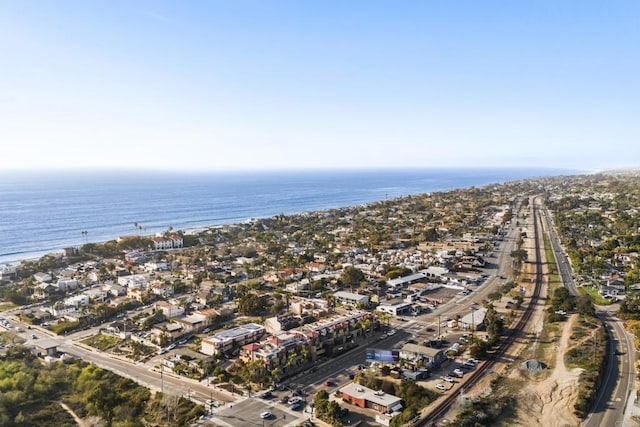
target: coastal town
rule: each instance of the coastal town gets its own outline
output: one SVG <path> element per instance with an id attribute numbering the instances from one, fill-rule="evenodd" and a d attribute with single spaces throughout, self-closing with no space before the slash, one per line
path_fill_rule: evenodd
<path id="1" fill-rule="evenodd" d="M 578 368 L 564 409 L 542 408 L 535 424 L 557 415 L 573 426 L 588 416 L 605 375 L 601 368 L 609 357 L 629 357 L 631 377 L 635 380 L 635 344 L 618 337 L 614 346 L 611 329 L 598 320 L 594 306 L 616 308 L 610 315 L 626 319 L 629 332 L 640 330 L 640 186 L 634 174 L 546 178 L 390 199 L 360 206 L 276 216 L 194 230 L 169 230 L 152 236 L 142 234 L 138 223 L 131 225 L 132 233 L 104 243 L 88 243 L 34 260 L 0 267 L 0 330 L 3 359 L 27 354 L 45 365 L 88 363 L 128 379 L 158 396 L 159 417 L 143 425 L 293 426 L 330 425 L 465 425 L 472 418 L 487 425 L 527 425 L 528 408 L 510 399 L 494 399 L 523 378 L 521 364 L 558 366 L 546 358 L 544 348 L 560 348 L 564 331 L 576 342 L 557 352 L 570 358 L 557 364 Z M 116 415 L 97 403 L 80 411 L 97 425 L 111 425 Z M 445 410 L 442 401 L 461 396 Z M 566 282 L 578 284 L 575 296 Z M 577 349 L 586 344 L 589 351 L 582 355 Z M 535 368 L 526 368 L 527 375 L 536 376 Z"/>

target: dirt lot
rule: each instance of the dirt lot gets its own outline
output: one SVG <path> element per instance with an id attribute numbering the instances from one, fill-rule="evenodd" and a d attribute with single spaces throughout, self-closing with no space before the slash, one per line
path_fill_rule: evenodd
<path id="1" fill-rule="evenodd" d="M 577 368 L 569 370 L 565 365 L 564 360 L 565 353 L 569 347 L 569 338 L 578 315 L 574 314 L 564 323 L 559 344 L 554 347 L 555 353 L 555 365 L 549 376 L 537 381 L 533 379 L 520 394 L 518 413 L 518 422 L 512 425 L 529 426 L 533 425 L 552 426 L 572 426 L 579 425 L 579 420 L 573 413 L 573 406 L 577 397 L 577 386 L 579 377 L 582 370 Z M 515 377 L 521 377 L 522 373 L 515 371 L 511 374 Z"/>

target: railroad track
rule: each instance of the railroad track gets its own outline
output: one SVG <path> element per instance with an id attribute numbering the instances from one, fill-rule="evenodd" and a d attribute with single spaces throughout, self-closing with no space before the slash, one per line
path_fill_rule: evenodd
<path id="1" fill-rule="evenodd" d="M 536 205 L 534 196 L 532 205 L 532 218 L 534 226 L 535 254 L 535 284 L 531 299 L 524 312 L 516 325 L 509 334 L 503 337 L 492 358 L 479 364 L 476 370 L 470 373 L 464 384 L 465 388 L 473 387 L 497 362 L 499 356 L 506 352 L 509 348 L 522 333 L 532 317 L 540 295 L 543 283 L 541 248 L 542 239 Z M 428 414 L 423 418 L 419 419 L 413 426 L 433 426 L 438 419 L 442 417 L 447 413 L 458 397 L 458 395 L 453 393 L 448 395 Z"/>

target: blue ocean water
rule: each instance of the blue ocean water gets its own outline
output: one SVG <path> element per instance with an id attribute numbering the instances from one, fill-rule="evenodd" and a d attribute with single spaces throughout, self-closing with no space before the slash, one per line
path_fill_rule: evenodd
<path id="1" fill-rule="evenodd" d="M 172 227 L 176 230 L 239 222 L 254 218 L 355 205 L 400 196 L 469 187 L 533 177 L 576 173 L 576 171 L 541 169 L 416 169 L 410 170 L 324 170 L 302 171 L 193 173 L 126 172 L 122 171 L 96 172 L 0 173 L 0 264 L 32 258 L 67 247 L 80 245 L 86 242 L 99 242 L 137 233 L 134 222 L 144 227 L 143 234 L 149 235 Z"/>

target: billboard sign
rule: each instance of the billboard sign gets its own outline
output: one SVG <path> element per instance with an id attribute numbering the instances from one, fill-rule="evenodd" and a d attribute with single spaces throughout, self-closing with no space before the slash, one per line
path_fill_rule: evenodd
<path id="1" fill-rule="evenodd" d="M 366 360 L 370 361 L 393 362 L 397 362 L 399 359 L 399 350 L 377 349 L 371 348 L 366 349 Z"/>

